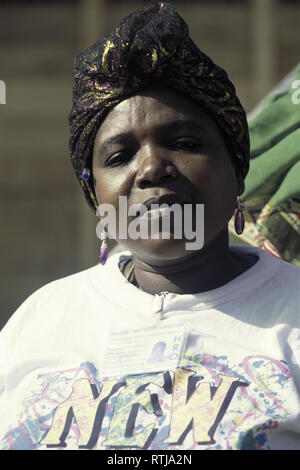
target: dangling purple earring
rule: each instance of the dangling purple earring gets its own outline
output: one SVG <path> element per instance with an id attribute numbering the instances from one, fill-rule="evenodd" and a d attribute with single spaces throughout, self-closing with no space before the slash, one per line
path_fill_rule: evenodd
<path id="1" fill-rule="evenodd" d="M 241 235 L 243 233 L 245 222 L 243 212 L 244 207 L 241 203 L 239 199 L 237 199 L 237 209 L 234 222 L 235 230 L 235 232 L 239 235 Z"/>
<path id="2" fill-rule="evenodd" d="M 101 233 L 101 238 L 102 242 L 100 250 L 99 260 L 102 265 L 105 265 L 106 262 L 108 257 L 108 247 L 105 239 L 106 237 L 106 232 L 103 228 L 103 230 Z"/>

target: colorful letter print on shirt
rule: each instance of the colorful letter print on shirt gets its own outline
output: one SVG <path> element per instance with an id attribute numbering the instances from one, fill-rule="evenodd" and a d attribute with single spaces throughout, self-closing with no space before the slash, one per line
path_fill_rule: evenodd
<path id="1" fill-rule="evenodd" d="M 18 422 L 7 432 L 2 441 L 1 449 L 59 449 L 164 449 L 168 450 L 181 449 L 265 449 L 280 448 L 281 439 L 286 430 L 286 422 L 296 422 L 297 395 L 291 375 L 284 361 L 277 360 L 262 356 L 242 355 L 237 363 L 227 356 L 199 353 L 187 348 L 181 366 L 175 370 L 103 379 L 99 381 L 96 367 L 88 362 L 77 368 L 39 375 L 29 397 L 24 400 Z M 300 448 L 299 438 L 296 433 L 288 432 L 292 439 L 290 448 Z"/>

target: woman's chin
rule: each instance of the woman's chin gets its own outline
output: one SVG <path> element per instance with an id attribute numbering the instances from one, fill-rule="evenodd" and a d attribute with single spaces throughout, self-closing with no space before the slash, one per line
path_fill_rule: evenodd
<path id="1" fill-rule="evenodd" d="M 190 250 L 187 250 L 186 245 L 189 240 L 177 239 L 173 238 L 172 235 L 160 233 L 157 239 L 141 239 L 130 241 L 126 240 L 126 244 L 122 240 L 122 245 L 127 249 L 132 252 L 132 254 L 138 258 L 147 262 L 158 264 L 165 264 L 166 261 L 177 261 L 186 257 L 194 251 Z"/>

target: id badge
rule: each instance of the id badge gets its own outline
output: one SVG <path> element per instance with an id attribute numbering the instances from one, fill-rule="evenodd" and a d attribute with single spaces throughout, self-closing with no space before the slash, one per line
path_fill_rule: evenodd
<path id="1" fill-rule="evenodd" d="M 175 324 L 156 327 L 139 328 L 134 330 L 110 331 L 105 352 L 103 365 L 101 373 L 102 377 L 109 377 L 154 372 L 177 368 L 184 352 L 188 333 L 188 326 Z"/>

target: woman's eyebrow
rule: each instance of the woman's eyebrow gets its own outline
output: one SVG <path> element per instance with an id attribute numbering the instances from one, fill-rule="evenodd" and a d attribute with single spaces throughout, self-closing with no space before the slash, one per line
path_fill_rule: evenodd
<path id="1" fill-rule="evenodd" d="M 115 144 L 121 143 L 123 142 L 131 136 L 133 134 L 130 132 L 122 132 L 124 133 L 120 133 L 106 139 L 100 146 L 97 152 L 98 157 L 99 156 L 105 152 L 108 148 Z"/>
<path id="2" fill-rule="evenodd" d="M 181 129 L 190 129 L 194 130 L 199 131 L 207 130 L 206 126 L 198 122 L 191 119 L 178 119 L 169 121 L 163 123 L 158 126 L 160 128 L 164 131 L 169 131 Z"/>
<path id="3" fill-rule="evenodd" d="M 164 132 L 168 132 L 175 131 L 181 129 L 190 129 L 198 131 L 206 130 L 205 126 L 193 120 L 189 119 L 177 119 L 164 122 L 154 127 L 156 131 Z M 133 137 L 133 131 L 128 132 L 123 132 L 110 137 L 103 142 L 100 146 L 97 153 L 99 157 L 113 145 L 122 143 L 126 140 Z"/>

